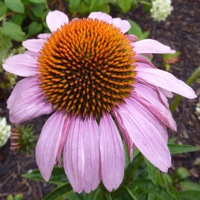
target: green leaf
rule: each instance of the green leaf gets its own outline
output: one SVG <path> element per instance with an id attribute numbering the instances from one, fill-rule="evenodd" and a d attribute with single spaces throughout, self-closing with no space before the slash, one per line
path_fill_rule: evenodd
<path id="1" fill-rule="evenodd" d="M 21 27 L 23 21 L 25 17 L 25 15 L 17 13 L 13 14 L 13 15 L 10 21 L 14 23 L 15 24 L 19 25 Z"/>
<path id="2" fill-rule="evenodd" d="M 43 199 L 44 200 L 54 200 L 59 197 L 62 197 L 63 195 L 68 193 L 72 191 L 71 185 L 68 183 L 66 184 L 64 184 L 56 188 Z"/>
<path id="3" fill-rule="evenodd" d="M 55 167 L 54 167 L 50 180 L 48 182 L 56 184 L 66 183 L 67 181 L 67 179 L 63 168 Z M 26 173 L 21 176 L 32 180 L 44 181 L 44 180 L 41 176 L 39 170 L 34 170 L 30 173 Z"/>
<path id="4" fill-rule="evenodd" d="M 142 34 L 142 30 L 138 24 L 132 20 L 128 20 L 131 25 L 131 27 L 129 31 L 128 32 L 129 34 L 133 34 L 137 36 L 139 38 Z"/>
<path id="5" fill-rule="evenodd" d="M 140 40 L 148 38 L 150 33 L 149 31 L 145 31 L 147 32 L 143 32 L 139 37 Z"/>
<path id="6" fill-rule="evenodd" d="M 7 11 L 7 6 L 4 4 L 6 3 L 0 2 L 0 18 L 6 15 Z"/>
<path id="7" fill-rule="evenodd" d="M 174 197 L 170 194 L 163 188 L 160 186 L 153 184 L 153 182 L 152 181 L 147 179 L 142 179 L 144 180 L 135 181 L 131 184 L 135 184 L 138 187 L 150 194 L 153 194 L 157 196 L 163 200 L 174 200 Z"/>
<path id="8" fill-rule="evenodd" d="M 150 177 L 153 183 L 155 184 L 159 183 L 160 184 L 162 183 L 162 179 L 160 171 L 155 167 L 146 159 L 145 158 L 145 162 L 146 162 L 149 174 Z"/>
<path id="9" fill-rule="evenodd" d="M 121 9 L 123 13 L 126 13 L 130 10 L 131 6 L 131 0 L 117 0 L 116 2 Z"/>
<path id="10" fill-rule="evenodd" d="M 193 190 L 190 190 L 186 191 L 180 192 L 180 200 L 199 200 L 200 198 L 200 191 Z"/>
<path id="11" fill-rule="evenodd" d="M 115 192 L 111 193 L 112 199 L 117 200 L 125 200 L 123 199 L 132 200 L 137 200 L 137 199 L 127 187 L 123 186 L 122 186 L 118 188 Z"/>
<path id="12" fill-rule="evenodd" d="M 5 0 L 5 3 L 8 8 L 13 11 L 19 13 L 24 13 L 24 6 L 22 2 L 20 1 L 22 0 Z"/>
<path id="13" fill-rule="evenodd" d="M 31 35 L 35 35 L 41 32 L 43 27 L 41 23 L 36 22 L 32 22 L 28 27 L 28 34 Z"/>
<path id="14" fill-rule="evenodd" d="M 190 182 L 192 181 L 186 180 L 181 182 L 180 183 L 181 189 L 182 191 L 191 190 L 195 190 L 200 191 L 200 183 Z"/>
<path id="15" fill-rule="evenodd" d="M 11 22 L 5 22 L 3 25 L 2 30 L 1 30 L 4 35 L 9 37 L 14 40 L 20 42 L 24 40 L 25 38 L 25 34 L 22 30 L 20 26 Z"/>
<path id="16" fill-rule="evenodd" d="M 188 177 L 189 177 L 190 173 L 189 172 L 186 168 L 182 167 L 180 167 L 176 170 L 176 174 L 177 176 L 180 180 L 185 179 Z"/>
<path id="17" fill-rule="evenodd" d="M 79 10 L 79 5 L 80 7 L 81 0 L 70 0 L 69 3 L 69 9 L 71 13 L 75 13 L 74 12 Z"/>
<path id="18" fill-rule="evenodd" d="M 196 147 L 188 145 L 171 144 L 168 144 L 169 149 L 171 153 L 171 154 L 175 154 L 186 153 L 191 152 L 200 151 L 200 147 Z"/>
<path id="19" fill-rule="evenodd" d="M 6 58 L 9 50 L 12 46 L 12 43 L 10 38 L 2 34 L 0 30 L 0 42 L 1 40 L 0 45 L 0 65 L 2 64 L 2 60 Z"/>
<path id="20" fill-rule="evenodd" d="M 46 3 L 46 0 L 28 0 L 29 2 L 34 3 L 40 4 L 41 3 Z"/>

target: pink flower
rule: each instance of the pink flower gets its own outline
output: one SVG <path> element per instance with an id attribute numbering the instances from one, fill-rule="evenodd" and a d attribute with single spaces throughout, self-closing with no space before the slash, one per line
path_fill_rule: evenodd
<path id="1" fill-rule="evenodd" d="M 197 97 L 192 89 L 169 73 L 158 69 L 144 56 L 154 53 L 175 53 L 170 48 L 155 40 L 149 39 L 138 41 L 135 36 L 125 34 L 130 28 L 129 21 L 113 18 L 105 13 L 97 12 L 91 13 L 87 19 L 75 19 L 70 22 L 65 14 L 56 10 L 47 15 L 47 24 L 52 34 L 40 34 L 37 39 L 24 40 L 23 45 L 27 50 L 24 54 L 16 55 L 6 60 L 3 65 L 4 69 L 14 74 L 27 77 L 18 82 L 8 100 L 8 106 L 11 122 L 18 124 L 42 115 L 52 113 L 52 116 L 48 119 L 43 128 L 36 147 L 36 161 L 43 177 L 47 181 L 49 180 L 54 166 L 57 162 L 61 165 L 62 159 L 66 174 L 75 192 L 89 192 L 96 189 L 101 180 L 109 191 L 118 188 L 123 179 L 125 164 L 125 159 L 122 136 L 128 148 L 131 160 L 135 145 L 149 161 L 163 172 L 167 172 L 171 164 L 171 158 L 167 143 L 168 137 L 166 127 L 176 131 L 176 124 L 169 110 L 167 99 L 172 97 L 172 91 L 188 98 Z"/>

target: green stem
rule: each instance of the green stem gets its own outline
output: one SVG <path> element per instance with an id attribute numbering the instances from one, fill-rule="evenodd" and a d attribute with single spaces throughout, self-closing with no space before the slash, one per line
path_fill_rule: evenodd
<path id="1" fill-rule="evenodd" d="M 192 74 L 187 80 L 186 82 L 189 86 L 190 85 L 196 81 L 198 77 L 199 79 L 200 75 L 200 65 Z M 178 95 L 177 95 L 173 101 L 170 107 L 171 112 L 174 112 L 176 108 L 179 104 L 182 98 L 182 96 Z"/>

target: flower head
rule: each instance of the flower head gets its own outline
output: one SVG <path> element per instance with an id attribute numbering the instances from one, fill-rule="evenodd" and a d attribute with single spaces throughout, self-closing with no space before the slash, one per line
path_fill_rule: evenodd
<path id="1" fill-rule="evenodd" d="M 41 173 L 45 180 L 49 180 L 53 168 L 56 163 L 62 165 L 62 154 L 65 172 L 75 192 L 89 192 L 96 189 L 101 180 L 109 191 L 118 188 L 123 179 L 125 164 L 125 158 L 122 139 L 119 132 L 119 128 L 126 144 L 131 158 L 135 146 L 141 151 L 146 158 L 162 171 L 166 173 L 171 164 L 171 158 L 167 143 L 167 127 L 176 130 L 176 125 L 169 110 L 167 97 L 172 97 L 171 91 L 190 98 L 196 98 L 195 93 L 190 87 L 167 72 L 158 69 L 144 56 L 153 53 L 175 53 L 169 47 L 151 39 L 137 41 L 135 36 L 125 34 L 130 28 L 129 21 L 113 18 L 105 13 L 93 12 L 85 19 L 75 19 L 70 22 L 65 14 L 55 10 L 47 15 L 47 23 L 52 33 L 38 35 L 39 39 L 33 39 L 23 42 L 23 46 L 28 50 L 23 54 L 14 56 L 6 60 L 3 66 L 7 71 L 27 77 L 18 82 L 8 100 L 8 108 L 10 112 L 10 120 L 17 124 L 45 114 L 53 113 L 44 125 L 36 147 L 36 160 Z"/>
<path id="2" fill-rule="evenodd" d="M 150 11 L 151 12 L 151 16 L 157 21 L 165 21 L 167 17 L 172 13 L 170 12 L 174 9 L 173 8 L 171 5 L 171 0 L 153 0 L 152 3 L 152 7 Z"/>
<path id="3" fill-rule="evenodd" d="M 11 126 L 7 124 L 6 119 L 5 117 L 1 118 L 0 119 L 0 147 L 4 146 L 8 140 L 10 136 L 11 132 Z"/>

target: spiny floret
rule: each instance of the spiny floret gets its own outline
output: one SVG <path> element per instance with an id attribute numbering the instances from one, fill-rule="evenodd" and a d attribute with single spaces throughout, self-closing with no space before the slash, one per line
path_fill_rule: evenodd
<path id="1" fill-rule="evenodd" d="M 41 87 L 48 101 L 53 104 L 55 108 L 60 110 L 65 109 L 67 113 L 75 115 L 88 116 L 100 117 L 104 112 L 108 112 L 119 104 L 123 102 L 123 99 L 129 96 L 132 89 L 135 74 L 134 70 L 135 66 L 133 65 L 135 61 L 134 56 L 134 52 L 129 40 L 126 37 L 120 30 L 112 25 L 102 21 L 90 19 L 79 19 L 64 25 L 50 36 L 42 49 L 38 58 L 39 70 L 39 74 L 38 74 Z"/>

